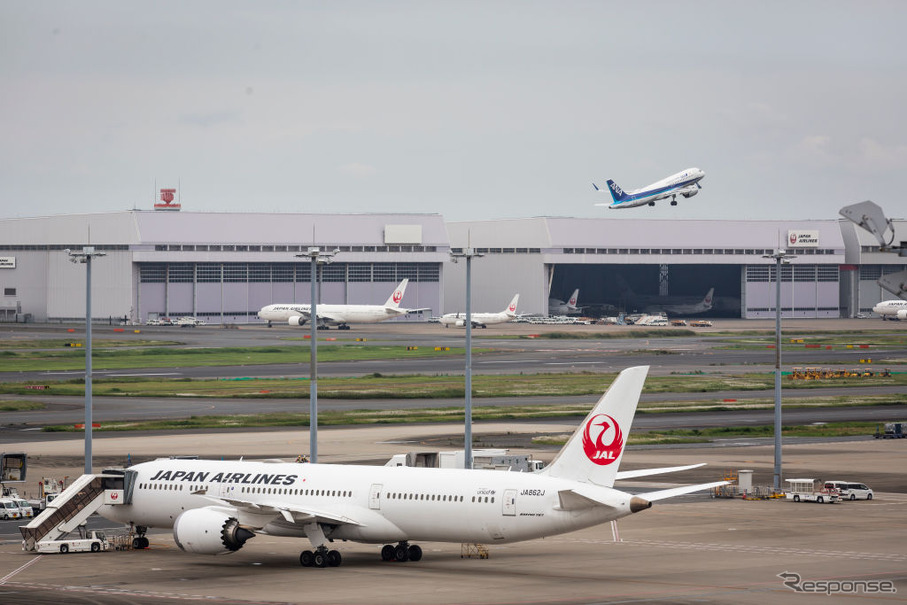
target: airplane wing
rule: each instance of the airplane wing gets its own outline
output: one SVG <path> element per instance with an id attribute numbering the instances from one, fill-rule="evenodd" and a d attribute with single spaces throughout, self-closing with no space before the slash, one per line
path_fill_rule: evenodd
<path id="1" fill-rule="evenodd" d="M 711 483 L 685 486 L 652 492 L 637 494 L 640 497 L 652 502 L 682 495 L 702 490 L 706 490 L 721 486 L 730 484 L 730 481 L 719 481 Z"/>
<path id="2" fill-rule="evenodd" d="M 329 313 L 323 313 L 319 311 L 316 312 L 318 321 L 322 324 L 341 324 L 346 323 L 346 320 L 338 316 L 333 315 Z"/>
<path id="3" fill-rule="evenodd" d="M 252 502 L 245 500 L 228 497 L 217 497 L 204 495 L 204 497 L 211 501 L 222 505 L 226 504 L 244 512 L 257 515 L 273 514 L 275 516 L 279 515 L 288 522 L 298 524 L 315 522 L 332 524 L 361 526 L 362 524 L 349 517 L 313 507 L 304 507 L 284 502 Z"/>
<path id="4" fill-rule="evenodd" d="M 679 472 L 704 466 L 708 463 L 700 463 L 696 464 L 683 466 L 642 469 L 627 471 L 618 471 L 615 480 L 629 479 L 667 473 Z"/>
<path id="5" fill-rule="evenodd" d="M 412 309 L 405 309 L 405 313 L 408 314 L 422 313 L 428 311 L 432 311 L 432 308 L 416 308 Z"/>

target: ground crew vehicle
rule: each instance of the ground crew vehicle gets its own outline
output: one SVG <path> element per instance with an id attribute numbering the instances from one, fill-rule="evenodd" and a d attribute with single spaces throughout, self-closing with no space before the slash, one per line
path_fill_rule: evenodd
<path id="1" fill-rule="evenodd" d="M 71 552 L 94 552 L 106 551 L 110 549 L 110 545 L 104 533 L 96 530 L 86 531 L 84 527 L 79 527 L 79 538 L 67 538 L 56 540 L 44 540 L 37 543 L 36 551 L 40 553 L 60 553 L 65 554 Z"/>
<path id="2" fill-rule="evenodd" d="M 871 488 L 862 483 L 841 481 L 826 481 L 824 485 L 827 489 L 833 488 L 839 490 L 841 499 L 844 500 L 854 500 L 859 499 L 872 500 L 873 496 L 873 492 Z"/>
<path id="3" fill-rule="evenodd" d="M 0 518 L 5 520 L 12 519 L 16 519 L 20 517 L 20 511 L 16 502 L 10 498 L 0 498 Z"/>
<path id="4" fill-rule="evenodd" d="M 796 502 L 802 502 L 833 503 L 838 501 L 840 497 L 839 489 L 823 487 L 817 490 L 815 484 L 815 479 L 807 478 L 801 478 L 799 479 L 788 479 L 789 487 L 786 491 L 786 499 Z"/>

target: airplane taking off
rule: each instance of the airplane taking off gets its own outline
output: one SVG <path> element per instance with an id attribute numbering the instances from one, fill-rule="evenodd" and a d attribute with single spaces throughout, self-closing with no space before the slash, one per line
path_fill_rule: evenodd
<path id="1" fill-rule="evenodd" d="M 472 327 L 476 327 L 485 328 L 490 325 L 509 322 L 515 318 L 519 294 L 516 294 L 506 309 L 500 312 L 494 313 L 471 313 L 471 319 Z M 452 325 L 458 327 L 465 327 L 466 321 L 466 313 L 455 312 L 443 315 L 440 319 L 440 323 L 446 328 Z"/>
<path id="2" fill-rule="evenodd" d="M 671 206 L 677 205 L 676 196 L 680 195 L 686 198 L 696 195 L 702 187 L 698 183 L 706 176 L 703 170 L 693 167 L 658 181 L 640 189 L 629 191 L 624 191 L 612 180 L 607 180 L 607 185 L 613 201 L 611 204 L 595 204 L 599 206 L 607 206 L 611 209 L 617 209 L 630 208 L 645 205 L 654 206 L 656 201 L 663 199 L 671 198 Z M 597 192 L 601 190 L 594 182 L 593 186 Z"/>
<path id="3" fill-rule="evenodd" d="M 646 307 L 646 312 L 650 313 L 657 312 L 664 312 L 670 315 L 689 315 L 703 313 L 712 309 L 713 301 L 714 288 L 711 288 L 702 300 L 696 303 L 690 304 L 666 304 L 662 305 L 654 304 Z"/>
<path id="4" fill-rule="evenodd" d="M 579 289 L 576 289 L 571 296 L 566 302 L 555 298 L 549 298 L 548 303 L 548 315 L 569 315 L 578 313 L 582 310 L 577 305 Z"/>
<path id="5" fill-rule="evenodd" d="M 149 527 L 172 527 L 174 541 L 185 552 L 213 555 L 233 553 L 258 534 L 308 538 L 314 550 L 304 550 L 299 557 L 301 565 L 320 567 L 341 565 L 341 553 L 327 546 L 336 539 L 383 545 L 380 556 L 386 561 L 419 561 L 423 550 L 409 541 L 504 544 L 566 533 L 610 521 L 650 508 L 653 502 L 722 485 L 727 481 L 663 489 L 635 495 L 612 488 L 615 480 L 684 470 L 698 465 L 617 472 L 648 369 L 647 365 L 623 370 L 548 467 L 532 473 L 486 470 L 295 463 L 272 461 L 160 459 L 135 465 L 125 471 L 134 477 L 130 503 L 103 504 L 98 512 L 106 518 L 136 526 L 142 537 Z"/>
<path id="6" fill-rule="evenodd" d="M 375 323 L 407 314 L 430 310 L 430 308 L 416 309 L 408 309 L 399 307 L 409 280 L 404 278 L 388 299 L 383 305 L 343 304 L 318 304 L 316 309 L 319 325 L 326 328 L 331 325 L 336 325 L 341 330 L 349 330 L 349 323 Z M 307 304 L 273 304 L 263 307 L 258 313 L 258 317 L 268 322 L 270 328 L 273 321 L 284 322 L 292 326 L 303 326 L 311 319 L 311 306 Z"/>
<path id="7" fill-rule="evenodd" d="M 889 319 L 907 320 L 907 300 L 895 299 L 893 300 L 883 301 L 879 303 L 872 308 L 873 312 L 880 316 L 882 320 Z"/>

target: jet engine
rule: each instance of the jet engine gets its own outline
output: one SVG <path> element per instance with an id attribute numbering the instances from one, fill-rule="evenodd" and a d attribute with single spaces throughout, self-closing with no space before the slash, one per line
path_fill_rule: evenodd
<path id="1" fill-rule="evenodd" d="M 907 320 L 907 309 L 903 310 L 899 310 L 896 315 L 897 319 L 900 320 Z"/>
<path id="2" fill-rule="evenodd" d="M 293 316 L 288 319 L 289 326 L 303 326 L 306 322 L 306 318 L 302 316 Z"/>
<path id="3" fill-rule="evenodd" d="M 685 198 L 689 198 L 695 195 L 699 192 L 699 188 L 690 188 L 683 190 L 681 193 Z"/>
<path id="4" fill-rule="evenodd" d="M 238 520 L 218 510 L 210 508 L 200 508 L 185 511 L 175 520 L 173 528 L 173 537 L 178 546 L 184 551 L 199 554 L 219 555 L 234 552 L 240 549 L 247 540 L 255 536 L 253 532 L 240 526 Z"/>

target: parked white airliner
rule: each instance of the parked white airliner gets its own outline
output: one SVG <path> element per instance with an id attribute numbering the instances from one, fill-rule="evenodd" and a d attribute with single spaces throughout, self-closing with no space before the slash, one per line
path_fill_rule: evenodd
<path id="1" fill-rule="evenodd" d="M 880 302 L 872 308 L 873 312 L 880 316 L 883 320 L 890 319 L 907 320 L 907 300 L 897 299 Z"/>
<path id="2" fill-rule="evenodd" d="M 666 489 L 635 495 L 612 488 L 648 369 L 647 365 L 623 370 L 549 466 L 535 473 L 480 470 L 242 461 L 161 459 L 136 465 L 127 470 L 136 473 L 130 504 L 103 505 L 98 512 L 106 518 L 135 525 L 143 532 L 149 527 L 172 527 L 175 543 L 186 552 L 214 555 L 232 553 L 257 534 L 308 538 L 313 548 L 300 553 L 302 566 L 338 566 L 342 555 L 328 547 L 329 541 L 346 540 L 384 545 L 381 551 L 383 560 L 416 561 L 422 557 L 422 549 L 409 541 L 497 544 L 521 541 L 565 533 L 617 519 L 650 508 L 653 502 L 725 484 L 720 482 Z M 683 470 L 691 466 L 628 471 L 626 478 Z"/>
<path id="3" fill-rule="evenodd" d="M 345 304 L 318 304 L 316 310 L 320 326 L 336 325 L 340 330 L 349 330 L 349 323 L 375 323 L 407 314 L 431 310 L 427 308 L 421 309 L 408 309 L 399 307 L 409 279 L 403 279 L 391 295 L 383 305 Z M 267 321 L 269 328 L 274 321 L 287 323 L 292 326 L 303 326 L 311 319 L 311 306 L 307 304 L 284 304 L 267 305 L 258 311 L 258 318 Z"/>
<path id="4" fill-rule="evenodd" d="M 647 313 L 663 312 L 669 315 L 689 315 L 703 313 L 711 310 L 713 306 L 713 301 L 714 287 L 710 289 L 702 300 L 698 302 L 689 304 L 658 304 L 648 305 L 645 309 Z"/>
<path id="5" fill-rule="evenodd" d="M 580 313 L 581 308 L 577 307 L 579 289 L 576 289 L 566 302 L 555 298 L 549 298 L 548 303 L 548 315 L 568 315 Z"/>
<path id="6" fill-rule="evenodd" d="M 471 318 L 472 327 L 476 327 L 485 328 L 489 325 L 504 323 L 511 321 L 516 317 L 516 310 L 520 294 L 516 294 L 511 301 L 507 308 L 500 312 L 494 313 L 471 313 Z M 446 328 L 452 325 L 458 327 L 465 327 L 466 323 L 466 313 L 457 312 L 455 313 L 447 313 L 440 318 L 440 323 Z"/>
<path id="7" fill-rule="evenodd" d="M 630 208 L 645 205 L 654 206 L 656 201 L 663 199 L 671 198 L 671 205 L 677 205 L 676 195 L 680 195 L 685 198 L 689 198 L 697 194 L 701 188 L 698 182 L 706 176 L 703 170 L 693 167 L 658 181 L 642 188 L 624 192 L 613 180 L 607 180 L 607 185 L 613 201 L 609 204 L 595 204 L 599 206 L 607 206 L 611 209 L 617 209 Z M 593 186 L 597 192 L 601 190 L 594 182 Z"/>

